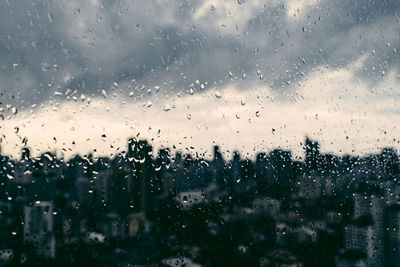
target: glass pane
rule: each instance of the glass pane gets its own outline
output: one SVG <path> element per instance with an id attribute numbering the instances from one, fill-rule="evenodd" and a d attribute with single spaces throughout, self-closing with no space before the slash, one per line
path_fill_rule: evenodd
<path id="1" fill-rule="evenodd" d="M 3 0 L 0 6 L 0 265 L 98 265 L 143 266 L 400 266 L 400 169 L 397 151 L 398 147 L 400 81 L 399 56 L 399 1 L 257 0 L 151 0 L 145 1 L 123 0 L 15 1 Z"/>

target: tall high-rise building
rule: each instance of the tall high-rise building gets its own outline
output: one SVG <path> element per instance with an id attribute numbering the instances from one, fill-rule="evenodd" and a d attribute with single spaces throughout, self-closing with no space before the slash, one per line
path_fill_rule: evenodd
<path id="1" fill-rule="evenodd" d="M 367 195 L 362 195 L 357 192 L 354 196 L 354 219 L 367 215 L 371 215 L 373 220 L 373 224 L 376 234 L 376 239 L 379 247 L 383 252 L 384 229 L 384 213 L 385 203 L 383 197 L 377 194 Z"/>
<path id="2" fill-rule="evenodd" d="M 29 159 L 31 155 L 30 154 L 30 149 L 26 147 L 23 147 L 21 151 L 21 160 L 24 161 L 22 160 L 27 160 Z"/>
<path id="3" fill-rule="evenodd" d="M 167 177 L 170 170 L 171 164 L 169 156 L 169 149 L 160 149 L 158 153 L 157 159 L 155 161 L 155 173 L 154 190 L 156 194 L 169 193 L 169 189 L 173 185 L 168 183 L 172 181 L 167 181 Z"/>
<path id="4" fill-rule="evenodd" d="M 231 175 L 232 181 L 233 183 L 239 181 L 240 181 L 242 173 L 241 172 L 241 168 L 240 155 L 238 151 L 235 151 L 233 154 L 233 158 L 231 164 Z"/>
<path id="5" fill-rule="evenodd" d="M 357 194 L 354 194 L 354 216 L 352 217 L 357 218 L 366 215 L 371 215 L 373 219 L 375 224 L 381 229 L 383 229 L 383 219 L 384 207 L 385 205 L 383 197 L 382 197 L 378 195 L 363 195 L 359 193 L 355 193 Z"/>
<path id="6" fill-rule="evenodd" d="M 365 194 L 356 193 L 353 198 L 354 202 L 354 220 L 358 220 L 366 216 L 371 216 L 371 221 L 372 227 L 374 231 L 374 250 L 375 248 L 374 256 L 378 262 L 383 262 L 384 254 L 384 209 L 385 205 L 384 198 L 378 194 Z"/>
<path id="7" fill-rule="evenodd" d="M 386 229 L 385 250 L 386 266 L 400 266 L 400 205 L 392 205 L 387 208 L 386 213 L 386 218 L 385 223 Z"/>
<path id="8" fill-rule="evenodd" d="M 312 170 L 317 170 L 318 166 L 318 162 L 320 154 L 319 151 L 319 146 L 318 142 L 314 141 L 307 137 L 305 141 L 306 162 L 306 165 L 309 171 Z"/>
<path id="9" fill-rule="evenodd" d="M 96 194 L 97 201 L 105 203 L 109 203 L 110 192 L 110 188 L 112 171 L 111 169 L 108 169 L 104 170 L 98 171 L 98 173 L 94 175 L 94 187 Z"/>
<path id="10" fill-rule="evenodd" d="M 27 244 L 34 244 L 37 254 L 46 257 L 54 258 L 56 254 L 56 242 L 54 232 L 54 226 L 53 203 L 45 201 L 47 202 L 38 202 L 31 206 L 24 206 L 24 229 L 23 242 Z"/>
<path id="11" fill-rule="evenodd" d="M 139 140 L 132 138 L 128 140 L 128 149 L 127 158 L 131 169 L 128 183 L 129 201 L 134 210 L 148 212 L 151 208 L 151 192 L 150 187 L 152 182 L 155 178 L 154 167 L 152 155 L 152 146 L 148 144 L 148 142 L 144 140 Z"/>
<path id="12" fill-rule="evenodd" d="M 398 158 L 397 151 L 393 148 L 383 148 L 380 155 L 379 154 L 380 161 L 384 170 L 385 174 L 385 177 L 387 177 L 393 180 L 400 171 L 399 156 Z"/>
<path id="13" fill-rule="evenodd" d="M 221 186 L 225 186 L 227 181 L 226 180 L 224 169 L 225 167 L 225 162 L 223 158 L 222 154 L 220 151 L 219 146 L 214 146 L 214 151 L 212 163 L 213 169 L 214 178 L 215 182 Z"/>
<path id="14" fill-rule="evenodd" d="M 373 224 L 373 220 L 370 215 L 366 215 L 353 220 L 350 224 L 346 225 L 344 233 L 344 245 L 346 250 L 357 250 L 365 254 L 367 262 L 367 266 L 383 266 L 384 260 L 383 253 L 383 249 L 377 240 L 376 232 Z"/>
<path id="15" fill-rule="evenodd" d="M 285 192 L 289 192 L 289 187 L 291 183 L 291 179 L 293 178 L 292 163 L 292 156 L 291 151 L 287 151 L 278 149 L 274 149 L 276 150 L 271 151 L 268 158 L 271 165 L 272 173 L 271 171 L 273 183 L 279 183 L 281 189 Z"/>

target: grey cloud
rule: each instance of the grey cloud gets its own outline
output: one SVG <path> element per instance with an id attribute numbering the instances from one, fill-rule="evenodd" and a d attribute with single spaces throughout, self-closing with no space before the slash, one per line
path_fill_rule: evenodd
<path id="1" fill-rule="evenodd" d="M 286 1 L 267 1 L 259 7 L 248 8 L 252 2 L 245 2 L 239 7 L 251 13 L 243 24 L 227 10 L 215 10 L 210 6 L 201 18 L 195 20 L 194 15 L 201 6 L 200 1 L 118 1 L 104 0 L 95 5 L 96 1 L 4 1 L 0 3 L 0 91 L 5 92 L 6 102 L 12 102 L 11 95 L 18 96 L 17 103 L 37 103 L 46 100 L 56 91 L 66 92 L 67 87 L 80 93 L 99 95 L 102 89 L 108 89 L 115 82 L 126 85 L 123 90 L 138 90 L 138 95 L 144 91 L 142 84 L 147 88 L 162 85 L 161 93 L 170 94 L 184 92 L 197 80 L 208 83 L 207 89 L 228 83 L 235 79 L 239 87 L 245 89 L 263 85 L 270 85 L 277 90 L 286 91 L 295 83 L 303 79 L 315 67 L 327 65 L 331 68 L 342 67 L 365 53 L 369 54 L 362 69 L 357 73 L 360 79 L 366 79 L 372 84 L 380 80 L 383 74 L 398 66 L 400 43 L 398 39 L 399 19 L 395 12 L 400 10 L 400 3 L 396 1 L 334 1 L 322 0 L 302 11 L 302 17 L 294 19 L 287 16 Z M 256 70 L 261 70 L 264 79 L 260 80 Z M 223 14 L 224 23 L 220 22 L 221 17 L 217 14 Z M 248 77 L 244 80 L 240 79 L 244 73 Z M 229 71 L 233 73 L 234 77 L 228 76 Z"/>

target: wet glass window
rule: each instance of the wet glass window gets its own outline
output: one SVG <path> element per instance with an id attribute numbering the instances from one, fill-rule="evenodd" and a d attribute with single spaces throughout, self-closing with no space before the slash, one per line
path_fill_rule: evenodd
<path id="1" fill-rule="evenodd" d="M 400 119 L 400 16 L 400 2 L 396 0 L 356 0 L 350 1 L 308 0 L 147 0 L 71 0 L 67 1 L 5 0 L 0 2 L 0 265 L 107 266 L 400 266 L 400 163 L 398 154 Z"/>

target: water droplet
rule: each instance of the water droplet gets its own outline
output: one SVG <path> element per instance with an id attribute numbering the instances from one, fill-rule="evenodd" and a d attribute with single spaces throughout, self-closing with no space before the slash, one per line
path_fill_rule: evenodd
<path id="1" fill-rule="evenodd" d="M 190 88 L 189 92 L 192 96 L 194 94 L 194 90 L 191 88 Z"/>
<path id="2" fill-rule="evenodd" d="M 11 110 L 11 111 L 15 116 L 17 113 L 17 108 L 16 107 L 12 107 Z"/>
<path id="3" fill-rule="evenodd" d="M 260 117 L 260 112 L 258 111 L 255 112 L 256 117 Z"/>
<path id="4" fill-rule="evenodd" d="M 242 80 L 246 79 L 246 75 L 245 72 L 242 76 Z"/>
<path id="5" fill-rule="evenodd" d="M 190 120 L 191 120 L 192 117 L 191 114 L 187 114 L 187 119 Z"/>
<path id="6" fill-rule="evenodd" d="M 233 74 L 230 70 L 229 73 L 229 77 L 233 77 Z"/>
<path id="7" fill-rule="evenodd" d="M 42 62 L 41 65 L 41 70 L 44 72 L 48 72 L 46 71 L 50 70 L 50 64 L 46 62 Z"/>
<path id="8" fill-rule="evenodd" d="M 52 13 L 50 13 L 52 12 L 48 13 L 48 20 L 50 24 L 52 24 L 54 20 L 54 17 Z"/>
<path id="9" fill-rule="evenodd" d="M 221 92 L 217 91 L 215 91 L 215 94 L 216 98 L 221 98 L 222 97 Z"/>
<path id="10" fill-rule="evenodd" d="M 241 105 L 244 106 L 246 104 L 244 100 L 242 98 L 241 103 Z"/>
<path id="11" fill-rule="evenodd" d="M 149 108 L 152 106 L 152 102 L 150 100 L 146 103 L 146 107 Z"/>
<path id="12" fill-rule="evenodd" d="M 132 90 L 129 94 L 129 97 L 133 97 L 134 96 L 134 92 Z"/>
<path id="13" fill-rule="evenodd" d="M 240 119 L 240 116 L 237 112 L 236 115 L 235 115 L 237 119 Z"/>
<path id="14" fill-rule="evenodd" d="M 167 105 L 164 105 L 163 110 L 167 112 L 171 110 L 171 106 L 169 104 L 165 104 Z"/>
<path id="15" fill-rule="evenodd" d="M 49 154 L 48 153 L 44 154 L 44 158 L 45 156 L 49 161 L 53 161 L 53 157 Z"/>
<path id="16" fill-rule="evenodd" d="M 101 90 L 101 92 L 105 99 L 106 97 L 107 99 L 107 92 L 105 90 Z"/>

